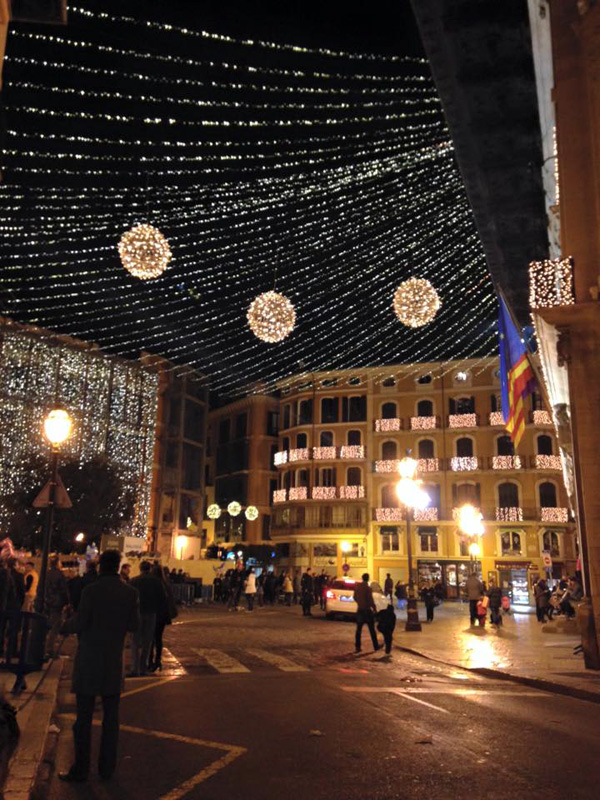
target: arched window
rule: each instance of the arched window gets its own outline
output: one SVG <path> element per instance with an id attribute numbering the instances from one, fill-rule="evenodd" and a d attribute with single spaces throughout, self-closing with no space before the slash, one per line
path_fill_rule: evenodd
<path id="1" fill-rule="evenodd" d="M 298 405 L 298 425 L 310 424 L 312 421 L 312 399 L 308 399 L 304 400 L 301 400 Z"/>
<path id="2" fill-rule="evenodd" d="M 417 405 L 417 416 L 433 416 L 433 402 L 430 400 L 420 400 Z"/>
<path id="3" fill-rule="evenodd" d="M 320 468 L 317 473 L 318 481 L 318 485 L 324 487 L 330 487 L 336 485 L 335 474 L 335 468 Z"/>
<path id="4" fill-rule="evenodd" d="M 330 431 L 321 431 L 319 438 L 319 443 L 321 447 L 330 447 L 334 446 L 334 434 Z"/>
<path id="5" fill-rule="evenodd" d="M 439 484 L 428 483 L 423 486 L 424 490 L 429 497 L 430 501 L 428 505 L 429 508 L 434 508 L 441 509 L 441 488 Z"/>
<path id="6" fill-rule="evenodd" d="M 381 410 L 381 415 L 382 419 L 393 419 L 397 418 L 397 404 L 393 402 L 383 403 Z"/>
<path id="7" fill-rule="evenodd" d="M 308 487 L 309 483 L 309 473 L 307 469 L 302 469 L 298 471 L 297 482 L 298 487 Z"/>
<path id="8" fill-rule="evenodd" d="M 543 434 L 537 436 L 537 453 L 540 455 L 553 455 L 553 445 L 551 436 Z"/>
<path id="9" fill-rule="evenodd" d="M 468 437 L 462 437 L 456 440 L 456 453 L 457 457 L 471 457 L 474 455 L 473 440 Z"/>
<path id="10" fill-rule="evenodd" d="M 399 503 L 395 488 L 395 485 L 386 485 L 382 487 L 382 507 L 387 508 L 394 508 L 398 507 Z"/>
<path id="11" fill-rule="evenodd" d="M 453 502 L 456 507 L 466 504 L 470 504 L 478 507 L 480 503 L 480 493 L 478 484 L 464 483 L 453 485 Z"/>
<path id="12" fill-rule="evenodd" d="M 282 441 L 282 450 L 286 451 L 290 449 L 290 441 L 289 437 L 284 437 Z"/>
<path id="13" fill-rule="evenodd" d="M 391 377 L 389 377 L 382 381 L 382 386 L 386 387 L 387 388 L 392 387 L 396 385 L 396 381 L 395 378 L 390 376 Z"/>
<path id="14" fill-rule="evenodd" d="M 284 430 L 291 426 L 291 406 L 288 404 L 283 407 L 283 422 L 282 426 Z"/>
<path id="15" fill-rule="evenodd" d="M 543 535 L 543 549 L 550 552 L 551 556 L 556 557 L 560 556 L 560 539 L 558 533 L 554 531 L 545 531 Z"/>
<path id="16" fill-rule="evenodd" d="M 355 445 L 360 446 L 361 444 L 361 432 L 358 430 L 350 430 L 347 434 L 347 443 L 350 447 Z"/>
<path id="17" fill-rule="evenodd" d="M 296 447 L 299 448 L 306 448 L 307 446 L 307 434 L 302 432 L 297 434 L 296 439 Z"/>
<path id="18" fill-rule="evenodd" d="M 540 507 L 544 508 L 549 507 L 553 508 L 557 507 L 557 499 L 556 486 L 550 482 L 543 482 L 538 486 Z"/>
<path id="19" fill-rule="evenodd" d="M 348 486 L 358 486 L 362 485 L 362 473 L 360 467 L 350 467 L 347 471 L 347 480 L 346 482 Z"/>
<path id="20" fill-rule="evenodd" d="M 509 482 L 504 482 L 498 486 L 498 508 L 519 508 L 519 494 L 518 487 L 515 483 Z"/>
<path id="21" fill-rule="evenodd" d="M 293 476 L 293 472 L 291 470 L 285 471 L 283 485 L 285 489 L 289 489 L 294 486 Z"/>
<path id="22" fill-rule="evenodd" d="M 397 446 L 396 442 L 391 441 L 387 441 L 382 444 L 381 454 L 383 460 L 393 460 L 397 458 Z"/>
<path id="23" fill-rule="evenodd" d="M 322 398 L 321 403 L 321 424 L 332 423 L 337 423 L 339 418 L 339 408 L 338 397 L 334 398 Z"/>
<path id="24" fill-rule="evenodd" d="M 449 399 L 449 414 L 466 414 L 475 412 L 475 401 L 474 397 L 467 397 L 463 396 L 463 397 Z"/>
<path id="25" fill-rule="evenodd" d="M 434 454 L 435 450 L 434 445 L 434 441 L 430 439 L 423 439 L 418 442 L 418 457 L 421 459 L 427 459 L 434 458 Z"/>
<path id="26" fill-rule="evenodd" d="M 514 445 L 509 435 L 504 435 L 497 438 L 497 456 L 510 456 L 514 455 Z"/>
<path id="27" fill-rule="evenodd" d="M 433 377 L 429 374 L 425 374 L 418 377 L 417 382 L 422 385 L 431 383 Z"/>

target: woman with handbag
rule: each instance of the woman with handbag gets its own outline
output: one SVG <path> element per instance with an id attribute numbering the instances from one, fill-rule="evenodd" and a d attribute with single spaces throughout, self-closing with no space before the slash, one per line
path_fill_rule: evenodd
<path id="1" fill-rule="evenodd" d="M 168 575 L 168 569 L 156 564 L 152 573 L 160 580 L 164 590 L 164 602 L 156 617 L 156 623 L 154 640 L 151 648 L 149 660 L 149 672 L 161 671 L 162 667 L 163 635 L 165 626 L 171 623 L 177 616 L 178 612 Z"/>

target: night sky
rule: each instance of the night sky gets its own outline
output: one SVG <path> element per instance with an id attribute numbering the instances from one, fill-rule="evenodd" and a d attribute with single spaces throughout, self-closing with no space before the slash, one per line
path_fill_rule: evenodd
<path id="1" fill-rule="evenodd" d="M 493 293 L 441 110 L 408 2 L 354 4 L 303 2 L 106 2 L 83 0 L 72 7 L 68 27 L 15 25 L 8 40 L 5 76 L 6 135 L 0 203 L 0 314 L 99 343 L 108 352 L 135 358 L 144 349 L 208 373 L 214 388 L 233 395 L 259 385 L 267 387 L 299 368 L 322 369 L 471 357 L 495 351 Z M 140 221 L 154 224 L 169 240 L 174 257 L 168 270 L 154 281 L 137 281 L 122 268 L 116 247 L 121 234 Z M 268 345 L 256 339 L 246 325 L 246 311 L 255 296 L 274 287 L 296 307 L 297 327 L 283 343 Z M 390 303 L 396 286 L 411 275 L 428 278 L 440 294 L 443 307 L 427 328 L 407 329 L 395 318 Z M 135 24 L 113 16 L 155 21 L 188 29 L 189 33 Z M 190 34 L 201 30 L 255 44 Z M 294 44 L 311 50 L 298 52 L 263 43 Z"/>

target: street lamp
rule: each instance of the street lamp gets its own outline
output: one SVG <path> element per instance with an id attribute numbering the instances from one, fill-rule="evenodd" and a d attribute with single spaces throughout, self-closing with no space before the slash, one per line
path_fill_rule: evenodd
<path id="1" fill-rule="evenodd" d="M 186 535 L 180 535 L 176 537 L 176 550 L 179 549 L 179 560 L 183 560 L 184 550 L 187 544 L 188 538 Z"/>
<path id="2" fill-rule="evenodd" d="M 82 543 L 83 542 L 85 538 L 85 534 L 80 532 L 75 537 L 75 542 L 80 543 Z"/>
<path id="3" fill-rule="evenodd" d="M 401 478 L 396 485 L 396 492 L 399 500 L 406 509 L 407 549 L 409 581 L 409 593 L 407 609 L 406 631 L 422 631 L 418 615 L 417 600 L 415 593 L 415 585 L 412 554 L 411 525 L 414 509 L 423 509 L 428 506 L 430 499 L 426 492 L 421 487 L 422 482 L 415 477 L 417 472 L 418 462 L 409 456 L 407 456 L 400 461 L 399 471 Z"/>
<path id="4" fill-rule="evenodd" d="M 477 538 L 484 534 L 483 516 L 480 511 L 470 504 L 465 504 L 458 509 L 457 521 L 461 532 L 470 537 L 469 552 L 471 567 L 471 573 L 475 573 L 475 561 L 481 554 L 481 548 Z"/>
<path id="5" fill-rule="evenodd" d="M 44 612 L 46 582 L 54 514 L 58 476 L 58 466 L 59 446 L 69 438 L 72 427 L 72 421 L 68 413 L 63 409 L 53 409 L 46 417 L 43 424 L 44 435 L 52 446 L 51 471 L 48 500 L 43 536 L 42 562 L 36 598 L 36 610 L 40 613 Z"/>
<path id="6" fill-rule="evenodd" d="M 352 549 L 352 544 L 348 541 L 342 541 L 340 545 L 341 550 L 344 555 L 344 561 L 345 569 L 347 569 L 348 561 L 348 555 Z"/>

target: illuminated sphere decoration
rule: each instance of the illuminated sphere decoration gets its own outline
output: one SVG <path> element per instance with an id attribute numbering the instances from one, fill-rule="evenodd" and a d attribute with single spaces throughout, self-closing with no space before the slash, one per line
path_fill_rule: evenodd
<path id="1" fill-rule="evenodd" d="M 214 519 L 212 520 L 218 519 L 221 515 L 221 509 L 219 505 L 214 503 L 209 505 L 206 512 L 209 519 Z"/>
<path id="2" fill-rule="evenodd" d="M 241 511 L 241 507 L 240 503 L 236 501 L 232 501 L 227 505 L 227 510 L 231 517 L 235 517 L 239 515 Z"/>
<path id="3" fill-rule="evenodd" d="M 251 505 L 246 508 L 245 512 L 245 516 L 249 521 L 253 521 L 257 519 L 259 515 L 259 511 L 256 507 Z"/>
<path id="4" fill-rule="evenodd" d="M 425 279 L 412 277 L 399 285 L 394 295 L 393 302 L 393 309 L 400 321 L 406 326 L 416 328 L 426 325 L 432 321 L 441 306 L 441 301 L 437 292 L 430 282 Z"/>
<path id="5" fill-rule="evenodd" d="M 147 280 L 157 278 L 165 271 L 172 256 L 171 250 L 168 241 L 159 230 L 148 224 L 139 224 L 122 235 L 118 245 L 119 254 L 123 265 L 133 276 L 143 280 Z"/>
<path id="6" fill-rule="evenodd" d="M 269 343 L 274 343 L 282 341 L 294 329 L 296 318 L 295 308 L 288 298 L 274 291 L 269 291 L 256 297 L 250 306 L 247 313 L 248 323 L 253 333 L 260 339 Z"/>

